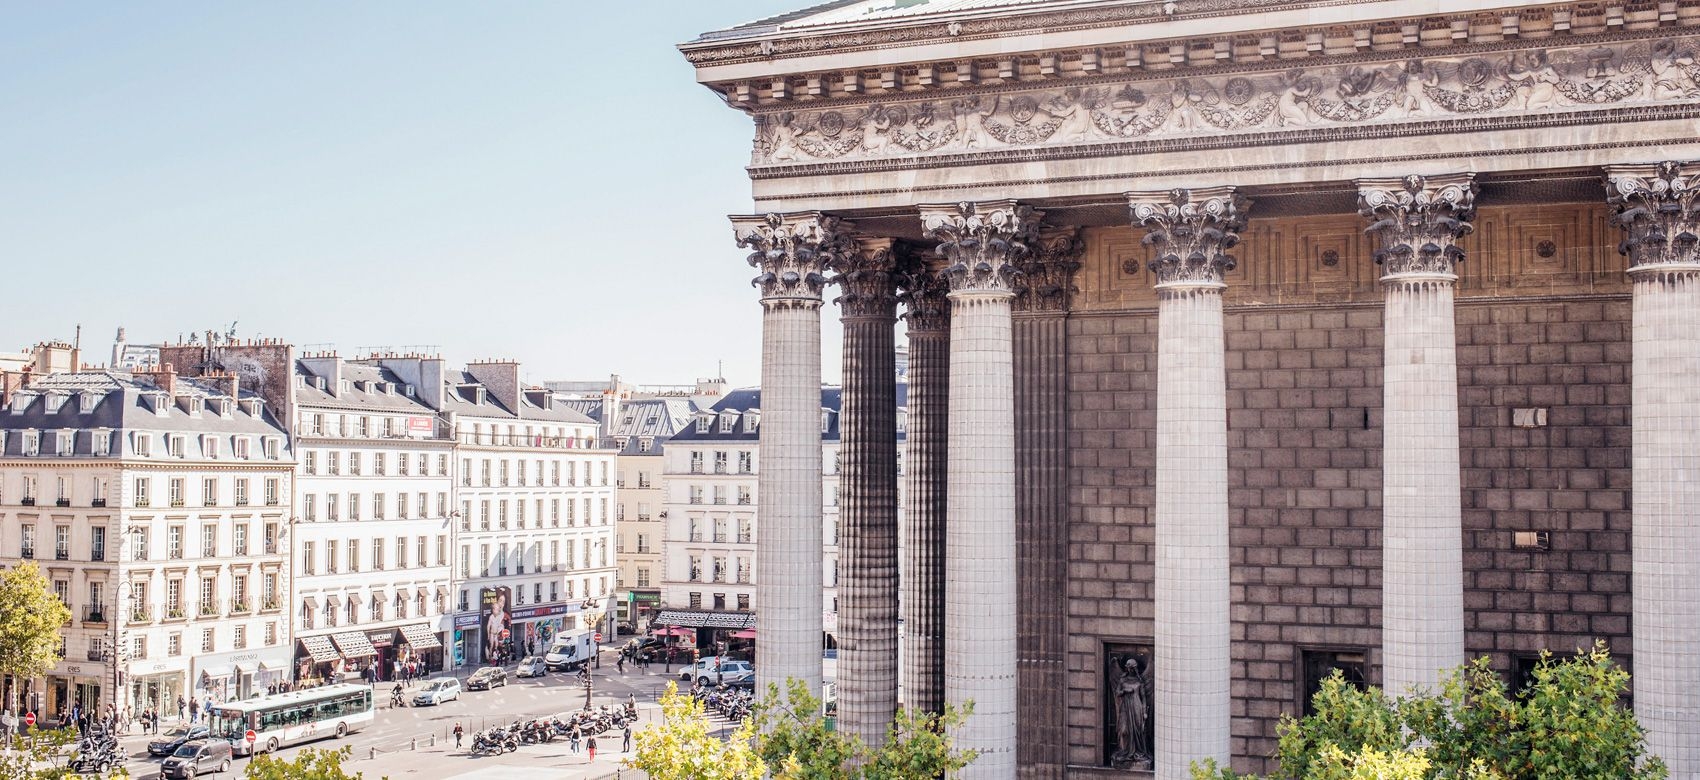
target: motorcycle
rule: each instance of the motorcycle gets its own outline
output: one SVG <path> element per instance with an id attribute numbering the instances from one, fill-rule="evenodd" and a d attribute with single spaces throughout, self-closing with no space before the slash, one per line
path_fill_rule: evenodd
<path id="1" fill-rule="evenodd" d="M 473 739 L 472 752 L 477 755 L 498 755 L 504 752 L 513 752 L 518 750 L 520 740 L 516 734 L 516 729 L 497 726 L 475 734 Z"/>
<path id="2" fill-rule="evenodd" d="M 400 708 L 406 706 L 406 699 L 403 691 L 400 686 L 396 686 L 392 691 L 391 702 L 391 708 Z"/>

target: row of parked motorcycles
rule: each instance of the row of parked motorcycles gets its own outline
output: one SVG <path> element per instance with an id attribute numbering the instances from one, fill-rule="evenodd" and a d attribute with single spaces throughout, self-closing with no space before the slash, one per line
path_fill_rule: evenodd
<path id="1" fill-rule="evenodd" d="M 117 736 L 105 728 L 91 727 L 83 735 L 79 741 L 74 757 L 70 763 L 72 771 L 82 774 L 87 773 L 98 773 L 104 775 L 107 771 L 123 765 L 125 757 L 120 749 Z"/>
<path id="2" fill-rule="evenodd" d="M 517 721 L 507 726 L 496 726 L 474 734 L 471 749 L 474 755 L 486 756 L 516 751 L 520 745 L 549 743 L 558 737 L 565 738 L 576 732 L 583 738 L 597 736 L 611 730 L 623 729 L 638 718 L 635 706 L 629 704 L 620 710 L 614 710 L 603 704 L 599 710 L 581 710 L 564 719 L 554 716 L 526 721 Z"/>
<path id="3" fill-rule="evenodd" d="M 705 708 L 719 713 L 730 720 L 740 721 L 748 716 L 755 703 L 755 697 L 752 691 L 728 685 L 714 686 L 697 685 L 692 690 L 692 695 L 704 704 Z"/>

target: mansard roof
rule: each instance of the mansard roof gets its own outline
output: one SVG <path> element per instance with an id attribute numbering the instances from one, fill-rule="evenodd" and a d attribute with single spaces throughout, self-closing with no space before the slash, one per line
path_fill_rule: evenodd
<path id="1" fill-rule="evenodd" d="M 333 380 L 327 377 L 319 377 L 299 360 L 295 367 L 296 376 L 295 399 L 297 404 L 318 408 L 329 408 L 353 411 L 390 412 L 430 415 L 434 412 L 416 397 L 409 397 L 406 392 L 407 383 L 394 373 L 380 366 L 345 361 L 340 367 L 341 379 L 347 382 L 347 389 L 319 388 L 317 379 Z"/>

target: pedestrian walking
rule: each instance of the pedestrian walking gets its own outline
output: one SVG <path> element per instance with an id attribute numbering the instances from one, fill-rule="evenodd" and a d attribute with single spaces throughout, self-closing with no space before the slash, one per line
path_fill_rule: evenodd
<path id="1" fill-rule="evenodd" d="M 185 699 L 180 693 L 176 700 L 177 712 L 177 718 L 180 723 L 184 719 L 185 711 Z"/>
<path id="2" fill-rule="evenodd" d="M 456 722 L 453 729 L 453 733 L 455 740 L 455 746 L 457 750 L 461 748 L 463 735 L 463 730 L 462 725 L 458 722 Z"/>
<path id="3" fill-rule="evenodd" d="M 617 660 L 617 669 L 622 675 L 624 672 L 624 667 L 626 659 L 623 653 Z"/>
<path id="4" fill-rule="evenodd" d="M 198 700 L 191 700 L 189 703 L 189 719 L 192 724 L 198 720 L 200 705 Z"/>
<path id="5" fill-rule="evenodd" d="M 588 757 L 590 762 L 594 762 L 597 745 L 595 737 L 593 736 L 587 740 Z"/>
<path id="6" fill-rule="evenodd" d="M 630 753 L 632 749 L 632 739 L 633 733 L 630 725 L 626 725 L 623 731 L 623 739 L 622 752 Z"/>
<path id="7" fill-rule="evenodd" d="M 569 735 L 569 744 L 572 751 L 576 753 L 580 750 L 581 733 L 578 727 L 574 726 Z"/>

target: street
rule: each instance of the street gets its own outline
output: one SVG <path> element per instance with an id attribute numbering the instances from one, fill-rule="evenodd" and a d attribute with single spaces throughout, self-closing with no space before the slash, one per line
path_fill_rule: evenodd
<path id="1" fill-rule="evenodd" d="M 564 738 L 542 745 L 522 746 L 517 752 L 491 757 L 473 757 L 467 752 L 474 733 L 488 726 L 579 709 L 584 705 L 584 692 L 574 673 L 554 673 L 544 678 L 514 679 L 510 669 L 509 684 L 491 691 L 464 691 L 461 699 L 433 707 L 388 708 L 392 683 L 379 683 L 375 698 L 379 702 L 374 724 L 342 740 L 329 739 L 281 749 L 279 755 L 288 759 L 304 749 L 353 748 L 353 760 L 344 765 L 369 777 L 470 778 L 510 776 L 515 767 L 525 767 L 525 777 L 570 780 L 615 776 L 628 754 L 621 753 L 621 734 L 612 731 L 600 738 L 594 763 L 585 751 L 573 752 Z M 625 673 L 616 672 L 611 650 L 603 652 L 603 667 L 592 670 L 594 706 L 619 707 L 631 694 L 637 697 L 640 715 L 637 730 L 660 717 L 656 700 L 669 680 L 678 680 L 676 665 L 670 675 L 658 664 L 645 675 L 629 664 Z M 131 759 L 126 767 L 137 780 L 157 779 L 160 759 L 146 757 L 147 737 L 132 735 L 120 740 Z M 464 730 L 463 749 L 455 750 L 452 731 L 458 721 Z M 238 777 L 249 759 L 243 758 L 232 767 L 231 776 Z M 626 769 L 624 777 L 642 776 Z M 467 668 L 459 676 L 463 678 L 474 670 Z"/>

